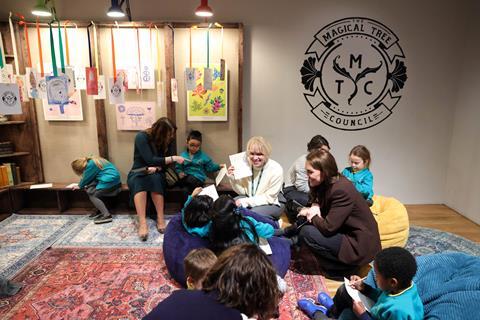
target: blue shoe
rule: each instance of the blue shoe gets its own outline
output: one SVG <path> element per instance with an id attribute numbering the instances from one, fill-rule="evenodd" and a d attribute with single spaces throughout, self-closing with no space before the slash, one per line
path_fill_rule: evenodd
<path id="1" fill-rule="evenodd" d="M 334 303 L 334 302 L 330 296 L 326 293 L 322 291 L 318 293 L 317 300 L 318 304 L 322 305 L 322 306 L 326 307 L 327 310 L 329 310 L 333 307 Z"/>
<path id="2" fill-rule="evenodd" d="M 315 313 L 319 311 L 320 312 L 324 314 L 326 314 L 327 310 L 325 307 L 317 304 L 315 303 L 314 299 L 304 298 L 297 301 L 298 308 L 299 307 L 309 318 L 313 318 Z"/>

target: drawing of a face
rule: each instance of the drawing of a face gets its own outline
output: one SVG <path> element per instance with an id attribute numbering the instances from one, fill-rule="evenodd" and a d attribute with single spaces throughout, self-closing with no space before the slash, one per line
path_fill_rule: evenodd
<path id="1" fill-rule="evenodd" d="M 16 103 L 17 99 L 17 98 L 14 94 L 14 93 L 10 91 L 6 91 L 2 96 L 2 102 L 8 106 L 12 106 Z"/>

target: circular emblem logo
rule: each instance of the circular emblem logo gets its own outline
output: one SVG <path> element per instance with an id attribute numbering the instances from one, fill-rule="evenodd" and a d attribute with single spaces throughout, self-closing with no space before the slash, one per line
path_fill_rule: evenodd
<path id="1" fill-rule="evenodd" d="M 113 85 L 110 90 L 111 94 L 115 97 L 119 97 L 121 95 L 122 91 L 122 89 L 120 85 L 116 83 L 114 84 Z"/>
<path id="2" fill-rule="evenodd" d="M 11 91 L 5 91 L 3 94 L 1 99 L 6 106 L 10 107 L 14 106 L 17 100 L 17 98 L 15 94 Z"/>
<path id="3" fill-rule="evenodd" d="M 311 112 L 321 121 L 330 126 L 338 129 L 351 131 L 365 129 L 376 125 L 391 115 L 392 110 L 401 98 L 401 92 L 407 79 L 405 61 L 405 56 L 396 35 L 386 26 L 374 20 L 366 18 L 346 18 L 331 23 L 316 33 L 312 42 L 305 52 L 306 57 L 300 70 L 302 83 L 305 89 L 304 96 L 311 108 Z"/>

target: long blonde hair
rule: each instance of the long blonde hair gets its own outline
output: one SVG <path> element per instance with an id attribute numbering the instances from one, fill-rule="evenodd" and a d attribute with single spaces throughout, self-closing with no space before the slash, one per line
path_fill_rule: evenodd
<path id="1" fill-rule="evenodd" d="M 101 157 L 91 156 L 89 157 L 78 158 L 73 161 L 72 160 L 71 166 L 74 172 L 78 175 L 82 175 L 86 168 L 87 164 L 89 160 L 92 160 L 97 167 L 102 170 L 104 166 L 109 161 Z"/>

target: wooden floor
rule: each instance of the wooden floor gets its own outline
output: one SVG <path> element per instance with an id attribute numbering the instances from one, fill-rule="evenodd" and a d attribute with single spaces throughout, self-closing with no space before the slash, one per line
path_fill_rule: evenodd
<path id="1" fill-rule="evenodd" d="M 414 225 L 436 229 L 456 234 L 475 242 L 480 243 L 480 225 L 477 224 L 467 219 L 445 205 L 406 205 L 410 221 L 410 225 Z M 327 279 L 327 287 L 330 294 L 334 295 L 337 288 L 343 283 Z"/>

